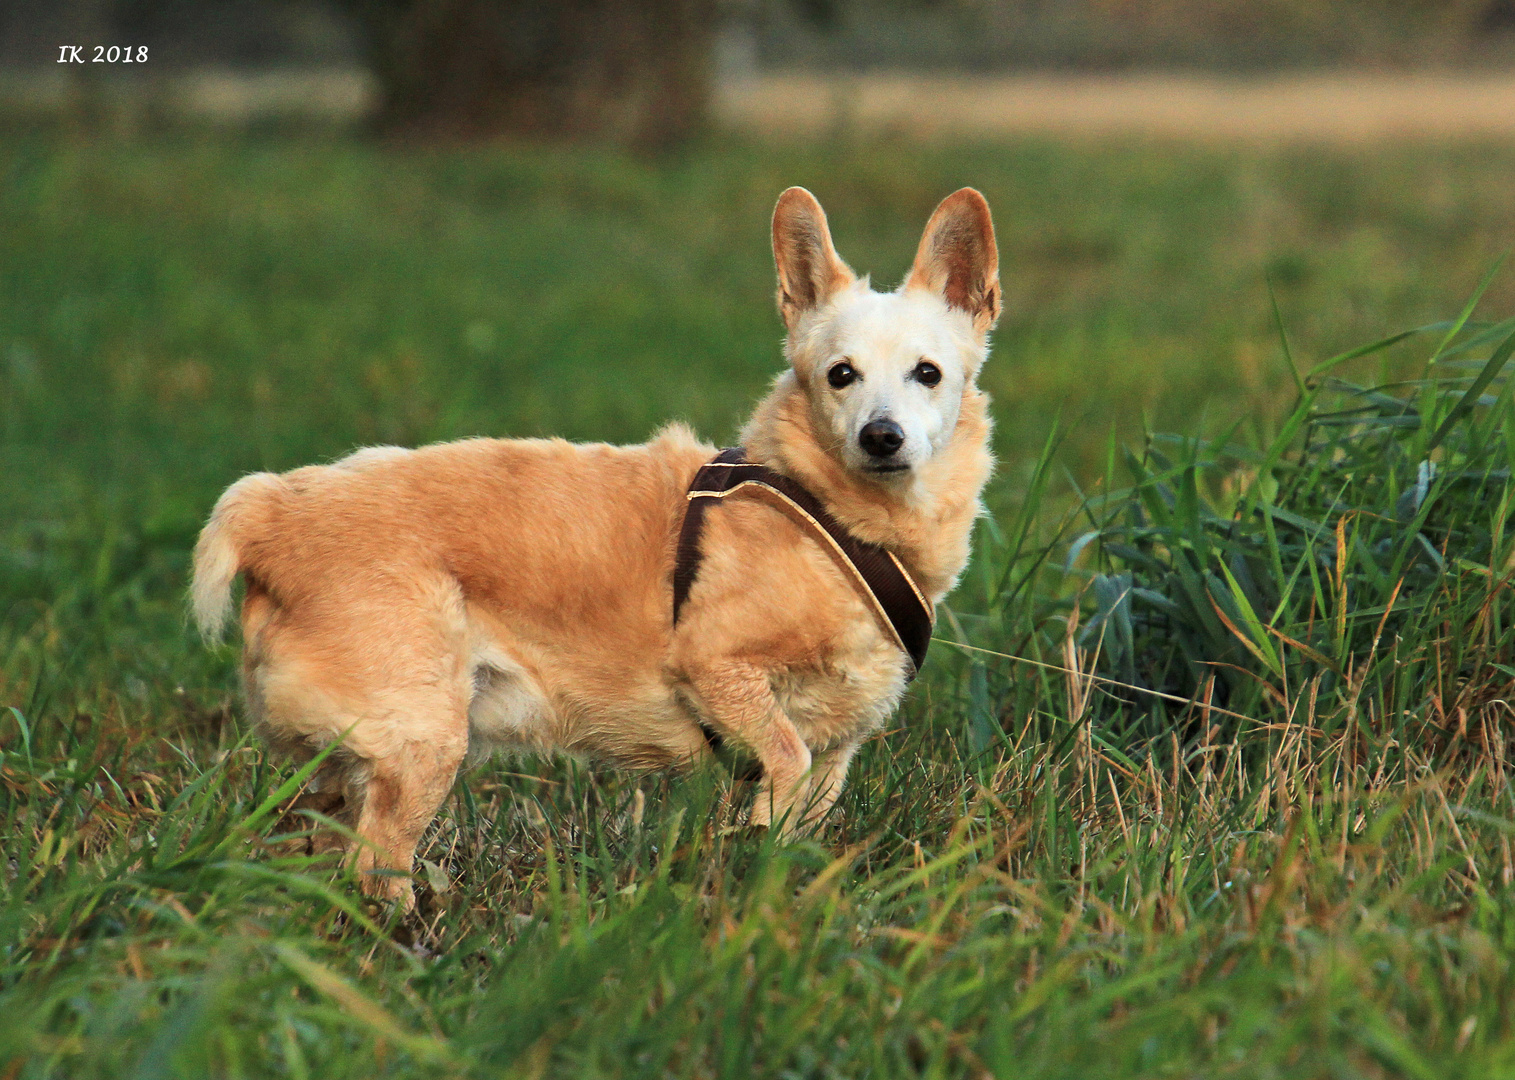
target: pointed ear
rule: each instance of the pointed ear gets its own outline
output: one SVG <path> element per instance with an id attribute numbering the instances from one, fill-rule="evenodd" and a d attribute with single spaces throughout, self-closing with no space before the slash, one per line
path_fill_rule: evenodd
<path id="1" fill-rule="evenodd" d="M 787 327 L 792 332 L 803 314 L 821 305 L 838 290 L 854 282 L 856 276 L 837 255 L 832 243 L 824 211 L 813 195 L 802 187 L 791 187 L 782 193 L 775 208 L 772 225 L 773 243 L 778 279 L 778 306 Z"/>
<path id="2" fill-rule="evenodd" d="M 912 268 L 905 284 L 906 289 L 922 288 L 937 293 L 952 307 L 965 311 L 972 317 L 975 331 L 984 335 L 995 324 L 1001 312 L 1001 294 L 998 276 L 998 256 L 990 210 L 984 197 L 975 189 L 963 188 L 941 201 L 927 224 Z"/>

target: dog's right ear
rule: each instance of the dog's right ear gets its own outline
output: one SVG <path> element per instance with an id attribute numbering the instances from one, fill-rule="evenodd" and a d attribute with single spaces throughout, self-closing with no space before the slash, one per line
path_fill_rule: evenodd
<path id="1" fill-rule="evenodd" d="M 989 207 L 981 193 L 971 188 L 963 188 L 943 199 L 929 220 L 919 245 L 915 261 L 903 288 L 918 288 L 939 294 L 951 307 L 964 311 L 972 318 L 975 332 L 986 335 L 1000 317 L 1001 305 L 997 247 Z"/>
<path id="2" fill-rule="evenodd" d="M 787 328 L 793 332 L 803 314 L 818 307 L 837 291 L 856 281 L 855 275 L 836 254 L 823 209 L 813 195 L 803 187 L 791 187 L 782 193 L 775 208 L 772 226 L 774 252 L 778 278 L 778 306 Z"/>

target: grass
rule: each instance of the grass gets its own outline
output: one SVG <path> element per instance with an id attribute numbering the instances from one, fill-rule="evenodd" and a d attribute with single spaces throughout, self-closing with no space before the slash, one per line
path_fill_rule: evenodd
<path id="1" fill-rule="evenodd" d="M 1497 146 L 1337 152 L 1148 146 L 702 147 L 668 163 L 531 151 L 412 152 L 309 140 L 166 140 L 118 145 L 19 135 L 0 145 L 0 767 L 0 1076 L 1152 1076 L 1497 1076 L 1515 1073 L 1515 906 L 1510 773 L 1509 386 L 1491 363 L 1510 329 L 1479 320 L 1515 309 L 1510 275 L 1497 277 L 1469 318 L 1304 377 L 1318 363 L 1388 332 L 1454 316 L 1512 232 L 1511 151 Z M 187 549 L 215 494 L 239 472 L 326 459 L 362 442 L 498 433 L 635 439 L 678 416 L 725 440 L 778 364 L 764 219 L 778 190 L 796 181 L 816 189 L 854 266 L 899 275 L 933 201 L 961 182 L 983 187 L 998 214 L 1009 310 L 988 369 L 1004 465 L 972 566 L 929 664 L 893 730 L 865 747 L 825 834 L 789 846 L 734 830 L 741 793 L 723 774 L 635 775 L 538 760 L 488 762 L 459 784 L 425 845 L 420 920 L 365 905 L 348 880 L 267 838 L 292 776 L 248 735 L 234 698 L 233 651 L 205 652 L 183 626 Z M 1301 384 L 1283 359 L 1265 277 L 1271 277 Z"/>

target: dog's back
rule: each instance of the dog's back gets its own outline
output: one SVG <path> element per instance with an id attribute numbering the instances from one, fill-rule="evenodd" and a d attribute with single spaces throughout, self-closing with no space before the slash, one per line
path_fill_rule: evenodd
<path id="1" fill-rule="evenodd" d="M 418 570 L 443 572 L 456 579 L 470 603 L 477 596 L 517 616 L 578 627 L 607 618 L 634 618 L 663 601 L 633 594 L 638 583 L 646 594 L 671 564 L 670 529 L 676 529 L 688 480 L 713 450 L 676 425 L 645 446 L 582 445 L 559 440 L 468 440 L 412 450 L 387 447 L 363 449 L 331 465 L 245 476 L 222 495 L 196 547 L 192 596 L 196 621 L 207 638 L 219 638 L 231 610 L 231 583 L 239 571 L 274 603 L 342 607 L 366 601 Z"/>

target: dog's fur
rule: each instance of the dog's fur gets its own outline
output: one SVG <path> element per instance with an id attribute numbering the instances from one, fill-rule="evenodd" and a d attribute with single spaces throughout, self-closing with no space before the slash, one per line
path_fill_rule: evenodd
<path id="1" fill-rule="evenodd" d="M 909 660 L 814 537 L 766 502 L 727 498 L 706 517 L 702 565 L 677 626 L 672 625 L 670 580 L 687 485 L 715 450 L 675 423 L 641 446 L 580 445 L 558 440 L 473 439 L 416 449 L 365 448 L 331 465 L 244 477 L 223 494 L 196 546 L 192 600 L 201 631 L 216 638 L 230 615 L 234 576 L 245 575 L 243 684 L 250 712 L 278 746 L 303 754 L 343 737 L 324 779 L 326 804 L 358 834 L 358 868 L 369 891 L 409 903 L 413 850 L 472 745 L 580 752 L 634 767 L 665 767 L 711 756 L 700 722 L 759 758 L 765 777 L 750 818 L 755 823 L 814 821 L 835 801 L 858 741 L 882 725 L 904 691 Z M 788 189 L 774 210 L 773 237 L 789 364 L 741 434 L 748 456 L 804 484 L 854 535 L 892 550 L 933 604 L 952 588 L 968 557 L 969 533 L 991 465 L 987 398 L 974 385 L 999 308 L 998 262 L 989 210 L 980 193 L 966 188 L 945 199 L 928 223 L 910 274 L 896 293 L 875 293 L 836 256 L 822 208 L 805 189 Z M 863 425 L 882 420 L 895 423 L 904 443 L 882 462 L 859 445 Z M 858 375 L 848 387 L 832 388 L 827 371 L 844 359 Z"/>

